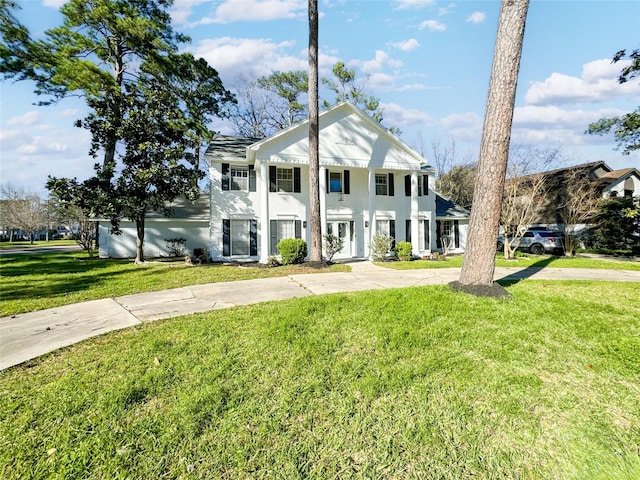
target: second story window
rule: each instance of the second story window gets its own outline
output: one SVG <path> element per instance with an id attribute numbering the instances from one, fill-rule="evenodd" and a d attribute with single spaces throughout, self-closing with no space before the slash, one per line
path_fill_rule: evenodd
<path id="1" fill-rule="evenodd" d="M 256 192 L 256 173 L 253 165 L 231 165 L 227 163 L 222 163 L 221 168 L 222 177 L 221 180 L 221 187 L 223 191 L 243 191 Z"/>
<path id="2" fill-rule="evenodd" d="M 231 185 L 231 190 L 242 191 L 248 191 L 248 166 L 230 166 Z"/>
<path id="3" fill-rule="evenodd" d="M 277 191 L 286 192 L 293 192 L 293 169 L 289 168 L 278 168 L 276 176 L 277 184 Z"/>
<path id="4" fill-rule="evenodd" d="M 343 193 L 343 185 L 342 172 L 329 172 L 329 193 Z"/>
<path id="5" fill-rule="evenodd" d="M 301 169 L 298 167 L 285 167 L 285 168 L 274 166 L 269 166 L 269 191 L 272 192 L 301 193 Z"/>
<path id="6" fill-rule="evenodd" d="M 376 195 L 388 195 L 388 178 L 386 174 L 375 174 Z"/>

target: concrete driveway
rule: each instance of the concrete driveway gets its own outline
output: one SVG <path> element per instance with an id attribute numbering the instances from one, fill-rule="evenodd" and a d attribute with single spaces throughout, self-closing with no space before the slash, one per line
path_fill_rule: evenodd
<path id="1" fill-rule="evenodd" d="M 188 314 L 271 301 L 334 293 L 443 284 L 459 279 L 460 268 L 407 270 L 401 271 L 378 267 L 369 262 L 351 263 L 352 272 L 293 275 L 282 277 L 190 286 L 169 290 L 136 294 L 75 304 L 39 311 L 0 318 L 0 370 L 19 364 L 41 355 L 97 335 L 147 322 Z M 601 270 L 547 268 L 510 268 L 496 268 L 495 280 L 518 280 L 527 278 L 557 280 L 606 280 L 626 282 L 640 282 L 640 271 Z"/>

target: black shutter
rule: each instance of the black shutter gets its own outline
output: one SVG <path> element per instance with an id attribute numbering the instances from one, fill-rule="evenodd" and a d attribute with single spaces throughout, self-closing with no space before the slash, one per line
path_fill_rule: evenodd
<path id="1" fill-rule="evenodd" d="M 229 185 L 230 187 L 229 176 L 229 164 L 227 163 L 222 163 L 222 189 L 223 191 L 228 190 L 226 191 L 230 190 Z"/>
<path id="2" fill-rule="evenodd" d="M 429 194 L 428 179 L 429 179 L 428 175 L 423 175 L 422 178 L 422 191 L 424 196 L 426 196 Z"/>
<path id="3" fill-rule="evenodd" d="M 411 196 L 411 175 L 405 175 L 404 180 L 405 196 Z"/>
<path id="4" fill-rule="evenodd" d="M 256 190 L 256 174 L 254 165 L 250 165 L 248 166 L 248 170 L 249 178 L 248 176 L 249 190 L 251 192 L 255 192 Z"/>
<path id="5" fill-rule="evenodd" d="M 295 238 L 300 239 L 302 238 L 302 231 L 301 233 L 302 227 L 302 223 L 300 220 L 296 220 L 294 224 L 295 226 Z"/>
<path id="6" fill-rule="evenodd" d="M 301 191 L 301 169 L 298 167 L 294 167 L 293 172 L 293 189 L 294 193 L 300 193 Z"/>
<path id="7" fill-rule="evenodd" d="M 269 166 L 269 180 L 270 184 L 269 191 L 272 192 L 276 192 L 277 190 L 277 168 L 274 166 Z"/>
<path id="8" fill-rule="evenodd" d="M 343 188 L 344 194 L 350 194 L 350 171 L 348 170 L 344 170 L 344 179 L 343 177 L 344 184 Z"/>
<path id="9" fill-rule="evenodd" d="M 325 169 L 325 177 L 326 193 L 330 193 L 331 189 L 330 190 L 329 175 L 329 170 L 327 169 Z"/>
<path id="10" fill-rule="evenodd" d="M 428 220 L 424 220 L 424 242 L 425 248 L 426 250 L 430 250 L 430 221 Z"/>
<path id="11" fill-rule="evenodd" d="M 390 235 L 392 238 L 392 244 L 391 248 L 393 249 L 394 248 L 396 243 L 395 238 L 395 220 L 389 220 L 389 227 Z"/>
<path id="12" fill-rule="evenodd" d="M 409 219 L 408 218 L 405 222 L 405 238 L 407 242 L 411 242 L 411 220 Z"/>
<path id="13" fill-rule="evenodd" d="M 460 247 L 459 236 L 459 222 L 458 220 L 454 220 L 454 234 L 455 248 L 459 248 Z"/>
<path id="14" fill-rule="evenodd" d="M 436 220 L 436 236 L 437 248 L 441 248 L 442 246 L 441 233 L 441 222 L 440 220 Z"/>
<path id="15" fill-rule="evenodd" d="M 277 245 L 278 241 L 277 236 L 277 220 L 271 220 L 270 223 L 270 255 L 276 255 L 277 253 Z"/>
<path id="16" fill-rule="evenodd" d="M 394 196 L 394 175 L 393 173 L 389 173 L 388 176 L 388 195 L 390 196 Z"/>
<path id="17" fill-rule="evenodd" d="M 250 256 L 258 256 L 257 235 L 257 220 L 253 219 L 254 220 L 250 220 Z"/>
<path id="18" fill-rule="evenodd" d="M 223 256 L 230 256 L 230 234 L 231 236 L 230 227 L 230 219 L 223 219 Z"/>

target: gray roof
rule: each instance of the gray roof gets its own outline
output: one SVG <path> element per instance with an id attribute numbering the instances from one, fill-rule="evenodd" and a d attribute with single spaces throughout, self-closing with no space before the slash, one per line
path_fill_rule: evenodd
<path id="1" fill-rule="evenodd" d="M 470 212 L 464 208 L 458 205 L 451 200 L 441 196 L 440 194 L 436 193 L 436 217 L 468 218 L 470 214 Z"/>
<path id="2" fill-rule="evenodd" d="M 256 138 L 247 138 L 223 135 L 217 134 L 210 143 L 204 155 L 206 157 L 222 160 L 246 160 L 246 151 L 249 146 L 260 140 Z"/>

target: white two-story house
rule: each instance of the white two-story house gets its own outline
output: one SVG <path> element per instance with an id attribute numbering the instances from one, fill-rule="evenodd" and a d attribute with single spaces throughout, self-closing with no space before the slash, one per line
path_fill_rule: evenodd
<path id="1" fill-rule="evenodd" d="M 435 172 L 421 155 L 397 139 L 355 106 L 346 101 L 322 112 L 319 118 L 320 205 L 323 234 L 331 233 L 344 239 L 344 247 L 334 258 L 369 258 L 369 244 L 376 233 L 388 235 L 398 241 L 412 242 L 414 256 L 424 256 L 437 248 L 436 229 L 436 195 L 433 189 Z M 270 256 L 277 255 L 276 245 L 283 238 L 301 238 L 310 243 L 308 122 L 303 121 L 262 140 L 217 135 L 209 146 L 205 155 L 210 167 L 211 194 L 210 253 L 213 261 L 252 260 L 267 262 Z"/>

